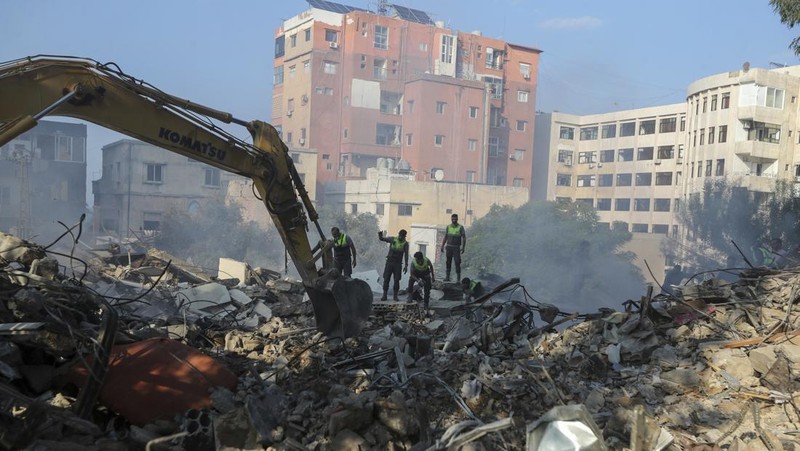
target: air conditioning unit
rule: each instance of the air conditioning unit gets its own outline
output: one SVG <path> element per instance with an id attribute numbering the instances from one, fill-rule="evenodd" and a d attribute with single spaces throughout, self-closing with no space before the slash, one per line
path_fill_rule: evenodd
<path id="1" fill-rule="evenodd" d="M 564 166 L 570 167 L 572 166 L 572 162 L 564 162 L 564 164 L 563 162 Z"/>
<path id="2" fill-rule="evenodd" d="M 509 156 L 509 160 L 515 161 L 517 160 L 515 154 L 510 154 Z"/>
<path id="3" fill-rule="evenodd" d="M 657 159 L 653 162 L 657 165 L 659 165 L 663 162 L 659 159 Z"/>
<path id="4" fill-rule="evenodd" d="M 338 47 L 338 42 L 332 41 L 330 42 L 329 43 L 329 47 L 333 49 L 337 49 Z"/>
<path id="5" fill-rule="evenodd" d="M 677 160 L 676 158 L 676 164 L 681 164 L 683 163 L 682 159 L 678 158 Z"/>
<path id="6" fill-rule="evenodd" d="M 301 146 L 305 144 L 305 138 L 299 138 L 298 142 Z"/>
<path id="7" fill-rule="evenodd" d="M 597 163 L 597 167 L 600 168 L 604 167 L 603 166 L 603 164 L 601 163 Z"/>
<path id="8" fill-rule="evenodd" d="M 530 80 L 531 76 L 530 78 L 530 74 L 524 74 L 523 77 L 525 80 Z"/>
<path id="9" fill-rule="evenodd" d="M 595 165 L 594 163 L 590 163 L 589 166 L 590 169 L 592 169 L 596 166 Z"/>
<path id="10" fill-rule="evenodd" d="M 293 111 L 294 110 L 288 110 L 286 114 L 287 116 L 288 117 L 292 117 Z"/>
<path id="11" fill-rule="evenodd" d="M 743 121 L 743 128 L 746 130 L 748 130 L 752 128 L 752 121 L 746 120 L 747 121 Z"/>

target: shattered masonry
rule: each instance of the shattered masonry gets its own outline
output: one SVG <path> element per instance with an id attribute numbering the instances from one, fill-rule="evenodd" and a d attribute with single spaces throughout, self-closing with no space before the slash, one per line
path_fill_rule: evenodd
<path id="1" fill-rule="evenodd" d="M 158 250 L 112 253 L 104 250 L 83 254 L 61 242 L 49 249 L 0 233 L 0 448 L 6 449 L 260 449 L 324 450 L 353 449 L 429 450 L 448 449 L 548 449 L 569 445 L 569 449 L 766 450 L 799 449 L 800 416 L 795 399 L 800 391 L 800 335 L 794 303 L 800 293 L 798 268 L 779 271 L 760 268 L 717 272 L 717 278 L 692 278 L 674 289 L 675 296 L 647 294 L 617 310 L 573 315 L 529 298 L 515 285 L 468 305 L 456 300 L 458 289 L 437 283 L 432 319 L 413 304 L 376 303 L 374 314 L 359 336 L 343 340 L 317 334 L 310 305 L 299 282 L 281 279 L 279 273 L 243 266 L 238 279 L 217 280 Z"/>

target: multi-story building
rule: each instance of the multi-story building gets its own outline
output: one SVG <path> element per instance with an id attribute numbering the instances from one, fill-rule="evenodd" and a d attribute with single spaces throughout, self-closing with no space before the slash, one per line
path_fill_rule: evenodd
<path id="1" fill-rule="evenodd" d="M 367 169 L 376 168 L 381 160 L 420 181 L 434 180 L 523 187 L 531 187 L 535 96 L 539 50 L 483 36 L 478 32 L 464 33 L 437 24 L 424 12 L 381 2 L 377 13 L 326 1 L 309 0 L 310 8 L 285 22 L 276 32 L 272 120 L 291 149 L 310 149 L 317 153 L 317 190 L 330 181 L 365 178 Z"/>
<path id="2" fill-rule="evenodd" d="M 0 230 L 14 233 L 25 238 L 64 232 L 63 227 L 57 221 L 73 225 L 86 211 L 86 125 L 51 121 L 40 121 L 38 125 L 0 148 Z"/>
<path id="3" fill-rule="evenodd" d="M 137 140 L 123 139 L 102 147 L 102 174 L 100 179 L 93 181 L 94 207 L 94 230 L 97 235 L 111 235 L 119 237 L 127 237 L 141 230 L 158 230 L 165 215 L 171 212 L 190 213 L 200 208 L 205 200 L 213 197 L 222 198 L 228 180 L 242 178 L 192 159 Z"/>

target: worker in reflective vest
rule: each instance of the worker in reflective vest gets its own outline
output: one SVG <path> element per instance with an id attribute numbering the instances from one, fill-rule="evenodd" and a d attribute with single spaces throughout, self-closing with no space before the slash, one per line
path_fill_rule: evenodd
<path id="1" fill-rule="evenodd" d="M 389 281 L 392 277 L 394 278 L 393 289 L 393 301 L 399 301 L 398 294 L 400 285 L 401 271 L 404 273 L 408 271 L 408 261 L 409 245 L 406 239 L 407 231 L 401 228 L 397 237 L 385 236 L 383 231 L 378 232 L 379 240 L 390 243 L 389 249 L 383 274 L 383 294 L 381 298 L 382 301 L 387 300 Z"/>
<path id="2" fill-rule="evenodd" d="M 432 283 L 435 279 L 433 265 L 430 260 L 418 251 L 414 255 L 411 265 L 411 269 L 408 287 L 408 302 L 412 302 L 414 294 L 413 290 L 415 283 L 419 281 L 423 284 L 423 302 L 425 310 L 428 310 L 431 289 Z"/>
<path id="3" fill-rule="evenodd" d="M 461 276 L 461 254 L 464 254 L 466 243 L 466 236 L 464 227 L 458 223 L 458 214 L 451 214 L 451 223 L 447 226 L 441 248 L 441 252 L 446 252 L 446 273 L 444 281 L 450 281 L 451 269 L 452 262 L 455 261 L 456 273 L 456 280 L 460 280 Z"/>
<path id="4" fill-rule="evenodd" d="M 356 249 L 351 238 L 344 233 L 341 233 L 339 227 L 333 227 L 331 231 L 333 238 L 333 242 L 334 266 L 339 275 L 343 275 L 350 278 L 352 274 L 352 268 L 356 267 L 357 262 Z"/>
<path id="5" fill-rule="evenodd" d="M 462 288 L 464 293 L 465 300 L 469 302 L 478 298 L 484 295 L 485 291 L 482 285 L 479 281 L 474 281 L 470 279 L 465 277 L 461 281 Z"/>

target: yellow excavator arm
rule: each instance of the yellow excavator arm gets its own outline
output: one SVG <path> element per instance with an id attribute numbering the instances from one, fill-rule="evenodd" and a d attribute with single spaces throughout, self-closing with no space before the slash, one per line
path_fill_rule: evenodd
<path id="1" fill-rule="evenodd" d="M 148 84 L 123 73 L 114 63 L 102 64 L 90 59 L 70 57 L 35 56 L 0 64 L 0 147 L 35 126 L 43 116 L 54 115 L 82 119 L 227 171 L 251 178 L 276 227 L 313 303 L 318 329 L 329 335 L 350 336 L 356 334 L 371 310 L 372 294 L 366 282 L 338 279 L 316 266 L 319 259 L 327 262 L 331 244 L 325 237 L 318 222 L 318 216 L 284 144 L 274 127 L 262 121 L 242 121 L 227 113 L 167 94 Z M 254 140 L 249 144 L 220 128 L 212 119 L 224 123 L 234 123 L 246 127 Z M 318 242 L 312 247 L 307 233 L 310 219 L 320 237 Z"/>

